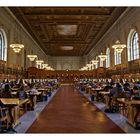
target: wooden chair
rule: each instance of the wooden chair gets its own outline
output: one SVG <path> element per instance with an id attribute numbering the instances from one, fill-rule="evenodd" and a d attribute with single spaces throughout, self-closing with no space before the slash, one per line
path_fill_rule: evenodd
<path id="1" fill-rule="evenodd" d="M 112 100 L 112 106 L 116 106 L 119 112 L 123 114 L 125 116 L 126 116 L 127 108 L 126 104 L 121 103 L 116 100 L 119 98 L 125 98 L 126 100 L 127 97 L 125 92 L 121 92 L 123 93 L 118 94 L 118 97 L 113 97 Z"/>
<path id="2" fill-rule="evenodd" d="M 9 123 L 9 117 L 7 108 L 2 108 L 0 105 L 0 123 L 1 121 L 0 131 L 3 131 L 5 127 L 6 131 L 7 130 L 9 126 L 8 127 Z"/>

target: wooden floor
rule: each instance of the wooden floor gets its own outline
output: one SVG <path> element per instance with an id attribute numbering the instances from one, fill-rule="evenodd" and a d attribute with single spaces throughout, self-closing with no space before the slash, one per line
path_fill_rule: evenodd
<path id="1" fill-rule="evenodd" d="M 87 101 L 87 99 L 76 90 L 74 88 L 72 85 L 63 85 L 55 96 L 51 101 L 40 114 L 33 124 L 31 126 L 27 131 L 26 133 L 123 133 L 125 132 L 121 129 L 114 123 L 102 112 L 95 106 Z"/>

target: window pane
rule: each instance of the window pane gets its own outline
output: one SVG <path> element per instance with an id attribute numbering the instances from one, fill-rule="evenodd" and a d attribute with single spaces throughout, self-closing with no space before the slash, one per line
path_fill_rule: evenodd
<path id="1" fill-rule="evenodd" d="M 5 45 L 5 39 L 2 31 L 0 29 L 0 60 L 2 60 L 6 61 L 7 57 L 6 59 L 7 53 L 7 49 Z"/>
<path id="2" fill-rule="evenodd" d="M 108 48 L 106 52 L 107 57 L 106 62 L 106 68 L 110 67 L 110 49 Z"/>
<path id="3" fill-rule="evenodd" d="M 131 44 L 131 60 L 134 60 L 139 58 L 139 51 L 138 38 L 138 33 L 136 32 L 135 31 L 132 37 Z"/>

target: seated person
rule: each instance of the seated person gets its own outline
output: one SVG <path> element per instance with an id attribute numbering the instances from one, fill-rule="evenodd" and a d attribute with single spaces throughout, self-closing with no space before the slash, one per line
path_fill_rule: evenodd
<path id="1" fill-rule="evenodd" d="M 121 96 L 119 95 L 122 95 L 124 91 L 124 90 L 121 85 L 122 84 L 116 83 L 116 86 L 111 89 L 110 93 L 112 96 L 117 98 Z"/>
<path id="2" fill-rule="evenodd" d="M 140 88 L 140 81 L 137 81 L 136 84 L 136 86 Z"/>
<path id="3" fill-rule="evenodd" d="M 33 86 L 32 90 L 31 88 L 31 93 L 37 93 L 39 91 Z"/>
<path id="4" fill-rule="evenodd" d="M 23 99 L 27 98 L 27 95 L 24 88 L 24 84 L 23 86 L 22 84 L 17 94 L 17 96 L 19 99 Z"/>
<path id="5" fill-rule="evenodd" d="M 132 91 L 130 87 L 130 84 L 128 82 L 123 85 L 124 91 L 126 94 L 127 98 L 130 98 Z"/>
<path id="6" fill-rule="evenodd" d="M 34 96 L 34 93 L 37 93 L 38 91 L 32 83 L 30 86 L 30 94 L 29 94 L 31 102 L 31 109 L 34 110 L 36 100 L 36 96 Z"/>
<path id="7" fill-rule="evenodd" d="M 125 83 L 123 86 L 125 91 L 130 91 L 131 93 L 130 84 L 129 83 Z"/>
<path id="8" fill-rule="evenodd" d="M 134 99 L 139 98 L 140 100 L 140 90 L 138 86 L 134 86 L 132 91 L 131 98 L 132 99 Z"/>
<path id="9" fill-rule="evenodd" d="M 110 91 L 113 87 L 109 85 L 108 85 L 104 87 L 104 91 Z"/>
<path id="10" fill-rule="evenodd" d="M 9 84 L 5 84 L 4 88 L 1 93 L 1 98 L 11 98 L 12 96 L 11 92 L 11 88 Z"/>
<path id="11" fill-rule="evenodd" d="M 113 103 L 116 104 L 117 97 L 118 98 L 124 98 L 125 97 L 123 88 L 122 88 L 121 84 L 117 83 L 116 82 L 116 86 L 114 86 L 110 91 L 109 100 L 108 104 L 110 109 Z"/>

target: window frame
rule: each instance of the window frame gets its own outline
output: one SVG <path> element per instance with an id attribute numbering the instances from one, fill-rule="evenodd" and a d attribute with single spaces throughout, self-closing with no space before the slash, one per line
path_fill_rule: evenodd
<path id="1" fill-rule="evenodd" d="M 128 61 L 133 61 L 139 59 L 140 56 L 139 51 L 140 51 L 139 46 L 139 36 L 137 31 L 133 29 L 132 29 L 129 34 L 128 39 L 127 51 L 128 55 Z"/>
<path id="2" fill-rule="evenodd" d="M 3 29 L 0 28 L 0 60 L 5 61 L 7 61 L 7 40 L 6 35 Z"/>
<path id="3" fill-rule="evenodd" d="M 114 52 L 114 64 L 117 65 L 121 64 L 122 60 L 121 57 L 121 53 L 118 53 L 115 49 Z"/>
<path id="4" fill-rule="evenodd" d="M 107 48 L 106 53 L 107 56 L 106 61 L 106 68 L 109 68 L 110 66 L 110 48 Z"/>

